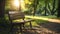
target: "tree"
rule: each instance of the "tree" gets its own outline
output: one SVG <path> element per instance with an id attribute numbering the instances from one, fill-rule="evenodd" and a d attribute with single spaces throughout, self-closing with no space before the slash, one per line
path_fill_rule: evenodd
<path id="1" fill-rule="evenodd" d="M 4 20 L 4 16 L 5 6 L 5 0 L 0 0 L 0 20 Z"/>
<path id="2" fill-rule="evenodd" d="M 56 0 L 53 0 L 53 9 L 52 7 L 51 15 L 54 15 L 54 12 Z"/>
<path id="3" fill-rule="evenodd" d="M 58 12 L 57 17 L 60 17 L 60 0 L 58 0 L 58 9 L 57 14 Z"/>
<path id="4" fill-rule="evenodd" d="M 34 11 L 33 15 L 35 15 L 37 7 L 38 3 L 39 5 L 39 0 L 34 0 L 33 7 L 34 5 Z"/>
<path id="5" fill-rule="evenodd" d="M 47 6 L 48 1 L 46 0 L 45 1 L 45 15 L 46 17 Z"/>

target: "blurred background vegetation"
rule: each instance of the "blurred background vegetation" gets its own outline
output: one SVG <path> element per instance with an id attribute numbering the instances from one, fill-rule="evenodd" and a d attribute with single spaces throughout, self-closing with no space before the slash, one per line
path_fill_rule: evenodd
<path id="1" fill-rule="evenodd" d="M 48 20 L 47 21 L 44 21 L 44 18 L 54 18 L 57 19 L 58 17 L 60 17 L 60 0 L 19 0 L 18 2 L 17 0 L 0 0 L 0 30 L 3 30 L 4 28 L 5 32 L 6 32 L 6 29 L 10 28 L 8 17 L 7 13 L 9 10 L 18 10 L 18 11 L 23 11 L 25 14 L 26 15 L 26 18 L 29 18 L 29 17 L 27 17 L 27 16 L 30 16 L 31 17 L 31 16 L 35 16 L 36 17 L 36 16 L 39 17 L 39 18 L 35 19 L 35 21 L 34 21 L 35 23 L 32 24 L 35 26 L 35 24 L 45 23 L 46 22 L 47 23 Z M 43 20 L 42 19 L 39 19 L 40 17 L 43 17 Z M 34 19 L 34 18 L 31 18 L 31 19 Z M 18 8 L 17 6 L 19 6 Z M 19 2 L 19 5 L 18 5 Z M 3 31 L 2 31 L 3 34 Z M 7 31 L 8 32 L 8 30 Z M 15 1 L 15 2 L 14 2 Z M 17 1 L 17 2 L 16 1 Z M 16 3 L 15 2 L 16 2 Z M 17 3 L 17 4 L 16 3 Z M 57 18 L 56 18 L 57 17 Z"/>
<path id="2" fill-rule="evenodd" d="M 34 15 L 45 16 L 52 15 L 57 16 L 58 3 L 58 0 L 22 0 L 21 5 L 20 3 L 21 7 L 21 10 L 25 12 L 25 14 L 30 15 Z M 13 4 L 13 0 L 7 0 L 6 3 L 5 8 L 6 12 L 11 9 L 16 10 L 17 8 L 16 9 L 13 5 L 12 7 Z"/>
<path id="3" fill-rule="evenodd" d="M 0 8 L 0 22 L 3 24 L 2 22 L 8 21 L 7 18 L 8 20 L 7 12 L 10 10 L 17 10 L 15 11 L 19 10 L 17 11 L 22 11 L 26 14 L 24 15 L 28 15 L 32 16 L 30 15 L 35 16 L 43 16 L 50 17 L 48 16 L 52 17 L 53 15 L 53 19 L 55 17 L 60 17 L 60 1 L 59 3 L 60 0 L 0 0 L 0 5 L 1 3 Z"/>

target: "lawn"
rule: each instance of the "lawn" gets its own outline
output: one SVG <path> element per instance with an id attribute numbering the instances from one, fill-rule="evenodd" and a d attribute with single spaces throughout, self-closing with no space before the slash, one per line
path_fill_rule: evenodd
<path id="1" fill-rule="evenodd" d="M 58 18 L 55 16 L 33 16 L 29 15 L 31 16 L 27 15 L 26 14 L 25 19 L 34 19 L 33 23 L 31 24 L 34 26 L 36 26 L 38 22 L 39 23 L 45 23 L 46 21 L 46 24 L 49 20 L 50 19 L 59 19 L 60 21 L 60 18 Z M 7 21 L 9 21 L 7 14 L 6 16 L 5 16 Z M 15 22 L 19 22 L 19 20 L 15 20 Z M 27 23 L 26 25 L 28 25 Z M 20 21 L 21 21 L 21 20 L 20 19 Z"/>
<path id="2" fill-rule="evenodd" d="M 41 23 L 48 22 L 48 19 L 52 18 L 51 19 L 53 18 L 54 19 L 58 17 L 54 16 L 33 16 L 29 15 L 31 16 L 26 15 L 25 18 L 26 19 L 34 19 L 33 23 L 31 24 L 34 26 L 38 25 L 37 24 L 37 23 Z M 7 14 L 5 17 L 8 22 L 9 20 Z M 14 21 L 15 22 L 19 22 L 19 20 L 22 21 L 19 19 Z M 26 25 L 28 25 L 27 23 Z"/>
<path id="3" fill-rule="evenodd" d="M 57 19 L 57 17 L 55 16 L 30 16 L 26 15 L 25 17 L 27 18 L 24 19 L 34 19 L 34 21 L 32 21 L 32 26 L 35 27 L 40 26 L 40 24 L 45 24 L 43 23 L 47 24 L 51 22 L 50 20 L 50 22 L 47 20 L 52 19 Z M 3 34 L 5 33 L 6 34 L 10 33 L 9 32 L 10 27 L 8 26 L 7 28 L 3 28 L 1 32 L 0 33 Z M 27 23 L 26 22 L 25 27 L 29 27 L 29 23 Z M 7 15 L 6 18 L 7 22 L 9 22 Z M 16 20 L 14 21 L 18 21 L 20 20 Z M 49 24 L 48 28 L 50 26 Z M 30 32 L 31 32 L 31 31 L 30 30 Z"/>

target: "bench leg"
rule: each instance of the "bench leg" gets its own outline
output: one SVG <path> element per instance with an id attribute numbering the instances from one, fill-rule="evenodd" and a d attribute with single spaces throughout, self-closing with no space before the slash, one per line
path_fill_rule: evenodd
<path id="1" fill-rule="evenodd" d="M 25 28 L 24 24 L 25 26 L 25 23 L 22 24 L 23 28 Z"/>
<path id="2" fill-rule="evenodd" d="M 20 31 L 22 34 L 22 24 L 20 24 Z"/>
<path id="3" fill-rule="evenodd" d="M 30 20 L 30 28 L 32 28 L 32 25 Z"/>
<path id="4" fill-rule="evenodd" d="M 13 25 L 11 25 L 10 32 L 12 34 L 13 34 Z"/>

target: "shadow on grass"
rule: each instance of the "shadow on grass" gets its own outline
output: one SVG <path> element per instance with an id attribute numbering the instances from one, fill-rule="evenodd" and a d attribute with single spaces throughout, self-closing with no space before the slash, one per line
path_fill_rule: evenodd
<path id="1" fill-rule="evenodd" d="M 60 33 L 60 24 L 56 23 L 49 22 L 44 20 L 37 19 L 33 21 L 35 22 L 35 23 L 39 25 L 39 28 L 37 30 L 35 29 L 31 29 L 23 30 L 23 34 L 48 34 L 48 33 L 41 31 L 43 30 L 40 26 L 42 26 L 44 28 L 48 29 L 52 31 L 54 31 L 58 33 Z M 10 31 L 10 25 L 7 25 L 7 27 L 5 26 L 1 26 L 0 29 L 0 34 L 12 34 L 8 31 Z M 18 30 L 14 30 L 14 33 L 15 34 L 16 34 L 15 31 L 16 31 Z M 18 33 L 17 34 L 22 33 L 20 32 Z M 33 25 L 33 27 L 34 27 L 34 26 Z M 51 32 L 51 34 L 52 34 L 52 33 Z"/>
<path id="2" fill-rule="evenodd" d="M 55 31 L 55 32 L 60 33 L 60 24 L 59 23 L 54 23 L 55 22 L 43 21 L 43 20 L 42 21 L 40 20 L 40 22 L 39 23 L 37 23 L 39 25 L 52 31 Z M 41 23 L 40 23 L 41 22 Z"/>
<path id="3" fill-rule="evenodd" d="M 39 19 L 35 20 L 35 23 L 39 25 L 39 26 L 36 27 L 40 27 L 36 30 L 31 30 L 29 31 L 30 30 L 25 31 L 25 34 L 29 33 L 30 34 L 60 34 L 60 24 L 59 23 L 55 23 L 43 20 L 39 20 L 41 19 L 37 20 Z M 46 33 L 46 30 L 44 31 L 43 32 L 44 28 L 48 30 Z M 50 31 L 52 32 L 49 32 Z"/>

